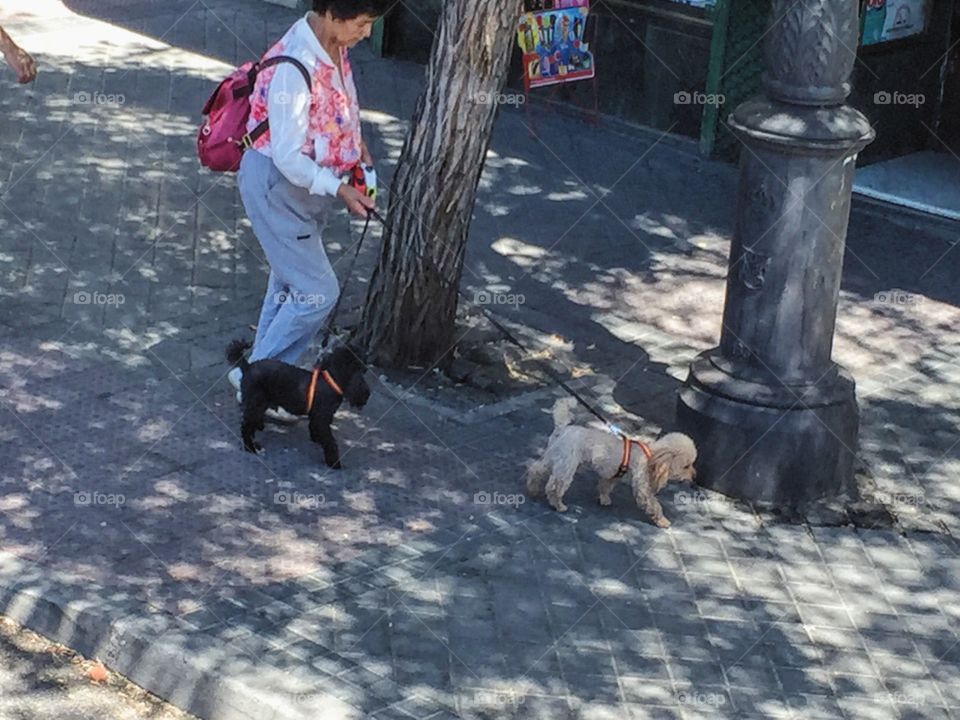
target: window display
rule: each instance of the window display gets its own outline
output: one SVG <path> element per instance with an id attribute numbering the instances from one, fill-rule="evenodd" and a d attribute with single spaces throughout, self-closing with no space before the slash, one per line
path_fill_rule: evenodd
<path id="1" fill-rule="evenodd" d="M 534 0 L 525 4 L 526 12 L 520 16 L 518 27 L 518 41 L 523 54 L 524 79 L 527 89 L 595 77 L 594 60 L 585 37 L 589 8 L 589 0 Z"/>
<path id="2" fill-rule="evenodd" d="M 928 0 L 866 0 L 864 11 L 862 45 L 866 46 L 899 39 L 922 33 L 925 29 L 928 5 Z"/>

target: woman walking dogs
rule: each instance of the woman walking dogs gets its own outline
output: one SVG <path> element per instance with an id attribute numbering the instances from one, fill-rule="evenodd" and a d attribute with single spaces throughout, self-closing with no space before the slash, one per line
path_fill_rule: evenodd
<path id="1" fill-rule="evenodd" d="M 295 23 L 266 54 L 263 60 L 282 55 L 298 62 L 279 62 L 260 71 L 250 100 L 251 108 L 248 132 L 269 118 L 269 130 L 257 138 L 242 159 L 238 175 L 239 191 L 246 211 L 271 269 L 249 362 L 270 358 L 295 364 L 324 324 L 339 295 L 338 281 L 325 252 L 321 239 L 327 216 L 341 203 L 354 215 L 365 218 L 375 201 L 344 181 L 357 163 L 374 164 L 361 135 L 358 101 L 347 50 L 370 35 L 373 22 L 389 8 L 391 0 L 314 0 L 313 11 Z M 232 385 L 239 390 L 242 372 L 235 367 L 228 376 Z"/>

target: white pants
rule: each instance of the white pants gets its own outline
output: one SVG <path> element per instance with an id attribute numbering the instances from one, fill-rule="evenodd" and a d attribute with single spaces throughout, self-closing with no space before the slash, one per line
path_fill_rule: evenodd
<path id="1" fill-rule="evenodd" d="M 339 284 L 322 244 L 321 233 L 326 224 L 326 217 L 334 208 L 335 198 L 310 195 L 306 189 L 291 184 L 278 170 L 271 159 L 254 150 L 248 150 L 243 156 L 238 175 L 238 185 L 242 201 L 256 236 L 271 267 L 267 289 L 260 315 L 254 346 L 249 357 L 251 362 L 268 358 L 296 364 L 323 326 L 338 297 Z"/>

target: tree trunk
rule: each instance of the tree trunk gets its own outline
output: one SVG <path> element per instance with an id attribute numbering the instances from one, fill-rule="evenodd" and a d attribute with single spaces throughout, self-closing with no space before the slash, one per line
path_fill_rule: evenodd
<path id="1" fill-rule="evenodd" d="M 413 364 L 446 366 L 451 359 L 457 300 L 465 249 L 478 186 L 493 129 L 498 97 L 504 85 L 521 7 L 521 0 L 445 0 L 421 95 L 392 182 L 388 208 L 389 218 L 378 263 L 373 273 L 364 312 L 361 336 L 373 361 L 388 368 Z"/>

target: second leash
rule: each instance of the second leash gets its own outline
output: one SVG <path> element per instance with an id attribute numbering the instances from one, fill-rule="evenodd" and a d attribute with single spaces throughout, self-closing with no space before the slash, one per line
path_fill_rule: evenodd
<path id="1" fill-rule="evenodd" d="M 579 393 L 575 390 L 544 361 L 536 360 L 543 371 L 560 387 L 596 418 L 600 420 L 613 434 L 623 437 L 624 433 L 618 426 L 611 422 Z M 490 323 L 502 334 L 505 339 L 528 355 L 533 353 L 512 333 L 486 308 L 474 302 L 457 287 L 456 291 L 459 297 L 467 303 L 479 310 Z M 367 222 L 371 216 L 386 227 L 386 221 L 376 210 L 370 209 Z M 439 269 L 434 265 L 434 269 L 439 273 Z M 441 277 L 441 283 L 447 280 Z M 446 282 L 449 286 L 454 284 Z"/>

